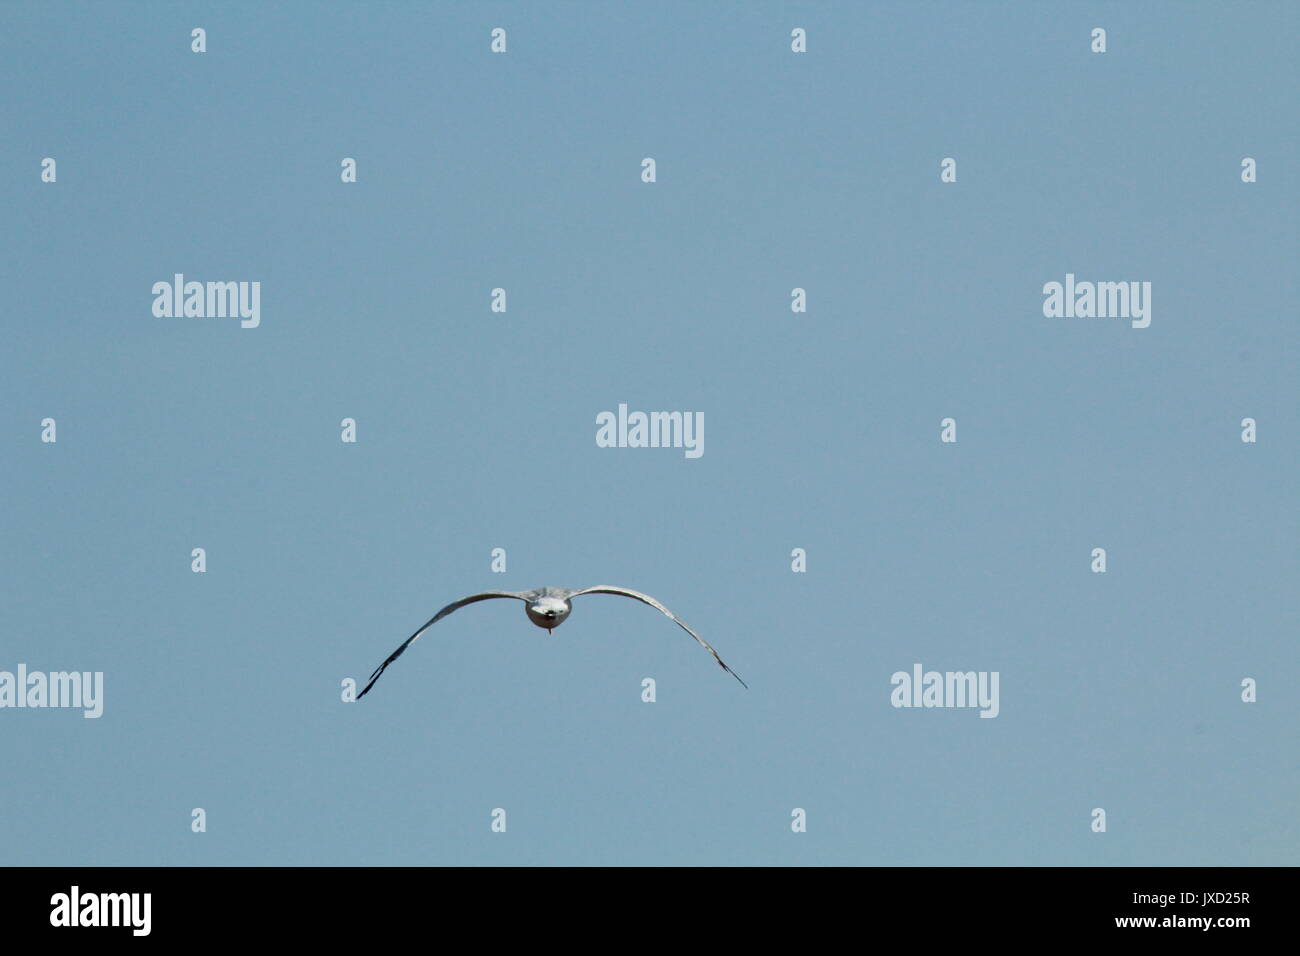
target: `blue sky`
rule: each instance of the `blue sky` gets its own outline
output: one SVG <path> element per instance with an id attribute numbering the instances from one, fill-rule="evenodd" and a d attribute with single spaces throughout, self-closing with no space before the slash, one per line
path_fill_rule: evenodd
<path id="1" fill-rule="evenodd" d="M 104 671 L 105 713 L 0 709 L 0 862 L 15 864 L 1295 864 L 1299 858 L 1296 663 L 1296 234 L 1295 5 L 1259 4 L 108 4 L 10 3 L 0 9 L 0 180 L 7 217 L 0 393 L 5 432 L 0 669 Z M 340 702 L 342 679 L 362 679 L 439 606 L 478 590 L 605 584 L 653 593 L 711 642 L 752 688 L 746 692 L 653 609 L 614 597 L 583 597 L 550 637 L 509 602 L 478 603 L 437 624 L 357 704 Z M 1001 713 L 890 707 L 890 676 L 919 662 L 928 669 L 1000 672 Z M 1153 322 L 1044 318 L 1042 285 L 1065 278 L 1151 281 Z M 193 279 L 260 281 L 262 322 L 153 316 L 151 286 L 180 272 Z M 595 416 L 618 407 L 703 412 L 706 451 L 597 448 Z M 508 29 L 508 54 L 487 51 L 495 26 Z M 958 182 L 939 183 L 941 158 L 958 160 Z M 358 183 L 340 183 L 341 158 L 357 159 Z M 808 30 L 808 53 L 790 52 L 791 28 Z M 938 441 L 943 417 L 957 419 L 957 444 Z M 40 442 L 42 418 L 58 420 L 58 443 Z M 1259 442 L 1240 442 L 1242 418 L 1257 419 Z M 1244 156 L 1258 160 L 1258 183 L 1240 182 Z M 190 52 L 191 28 L 207 29 L 207 53 Z M 1108 572 L 1090 573 L 1092 548 L 1107 549 Z M 1108 30 L 1108 53 L 1088 50 L 1096 26 Z M 494 287 L 508 290 L 508 312 L 488 310 Z M 807 289 L 808 312 L 790 312 L 792 288 Z M 339 441 L 342 418 L 357 420 L 358 442 Z M 58 182 L 39 181 L 45 156 L 57 159 Z M 507 549 L 508 573 L 490 573 L 495 547 Z M 1092 808 L 1106 808 L 1107 833 L 1090 831 Z M 1240 701 L 1244 677 L 1258 680 L 1258 702 Z M 807 573 L 790 572 L 794 547 L 807 549 Z M 507 809 L 507 833 L 489 831 L 495 807 Z M 640 182 L 645 156 L 656 158 L 658 182 Z M 790 832 L 794 807 L 807 810 L 807 833 Z"/>

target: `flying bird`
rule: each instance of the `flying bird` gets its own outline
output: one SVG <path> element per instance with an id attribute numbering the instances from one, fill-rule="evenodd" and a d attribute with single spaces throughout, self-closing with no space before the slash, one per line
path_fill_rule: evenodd
<path id="1" fill-rule="evenodd" d="M 711 654 L 720 666 L 747 688 L 747 684 L 725 664 L 713 648 L 666 607 L 651 596 L 625 588 L 602 585 L 583 589 L 556 588 L 548 587 L 519 592 L 489 591 L 473 595 L 454 602 L 443 608 L 394 651 L 371 675 L 367 684 L 356 699 L 364 697 L 387 667 L 395 660 L 432 625 L 462 607 L 482 601 L 497 598 L 508 598 L 524 601 L 527 617 L 534 624 L 550 631 L 564 622 L 570 615 L 572 598 L 587 594 L 609 594 L 630 597 L 656 608 L 686 631 Z"/>

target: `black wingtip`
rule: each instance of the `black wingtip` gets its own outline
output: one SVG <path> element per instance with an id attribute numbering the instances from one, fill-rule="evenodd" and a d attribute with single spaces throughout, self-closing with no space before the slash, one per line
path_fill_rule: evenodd
<path id="1" fill-rule="evenodd" d="M 376 681 L 379 672 L 375 672 L 377 673 L 371 677 L 361 692 L 354 698 L 354 702 L 358 701 L 368 693 L 373 687 Z M 382 671 L 383 667 L 379 669 Z"/>
<path id="2" fill-rule="evenodd" d="M 719 663 L 722 668 L 739 682 L 740 682 L 745 689 L 749 690 L 747 683 L 737 674 L 723 662 L 719 659 Z"/>

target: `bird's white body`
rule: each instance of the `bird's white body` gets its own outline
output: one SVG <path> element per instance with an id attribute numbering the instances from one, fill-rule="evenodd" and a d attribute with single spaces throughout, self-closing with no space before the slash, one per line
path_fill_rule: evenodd
<path id="1" fill-rule="evenodd" d="M 544 594 L 526 604 L 526 612 L 532 623 L 549 631 L 563 623 L 571 613 L 572 605 L 567 598 Z"/>

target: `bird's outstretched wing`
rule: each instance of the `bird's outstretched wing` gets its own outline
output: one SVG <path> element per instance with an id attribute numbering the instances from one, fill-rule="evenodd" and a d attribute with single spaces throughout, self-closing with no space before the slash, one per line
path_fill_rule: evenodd
<path id="1" fill-rule="evenodd" d="M 443 608 L 394 651 L 371 675 L 366 686 L 356 698 L 358 700 L 364 697 L 384 670 L 406 650 L 408 646 L 416 640 L 433 624 L 464 606 L 481 601 L 496 598 L 510 598 L 528 601 L 531 592 L 490 591 L 473 595 L 454 602 Z"/>
<path id="2" fill-rule="evenodd" d="M 723 662 L 716 650 L 662 604 L 651 596 L 629 589 L 618 587 L 600 585 L 579 590 L 571 594 L 570 598 L 585 594 L 614 594 L 632 598 L 656 608 L 687 632 L 710 653 L 720 666 L 734 677 L 747 689 L 747 684 Z"/>

